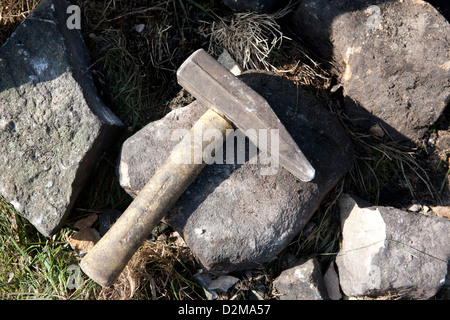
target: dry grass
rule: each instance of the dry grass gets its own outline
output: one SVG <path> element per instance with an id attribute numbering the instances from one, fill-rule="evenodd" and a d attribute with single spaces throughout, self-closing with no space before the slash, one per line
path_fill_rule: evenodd
<path id="1" fill-rule="evenodd" d="M 39 1 L 21 0 L 3 0 L 0 7 L 0 25 L 7 25 L 14 24 L 21 21 L 25 19 L 28 14 L 32 12 L 32 11 Z"/>
<path id="2" fill-rule="evenodd" d="M 289 79 L 294 83 L 301 86 L 306 89 L 320 90 L 316 94 L 320 95 L 331 87 L 332 76 L 326 69 L 321 62 L 311 57 L 312 56 L 303 45 L 297 42 L 290 42 L 283 51 L 283 57 L 289 57 L 289 59 L 278 59 L 274 72 Z"/>
<path id="3" fill-rule="evenodd" d="M 197 264 L 190 250 L 186 246 L 178 234 L 175 232 L 169 235 L 161 234 L 156 241 L 148 241 L 138 250 L 112 287 L 104 289 L 100 292 L 101 299 L 112 300 L 144 299 L 159 300 L 181 300 L 186 299 L 193 300 L 204 299 L 201 288 L 193 279 L 192 272 L 195 268 Z"/>
<path id="4" fill-rule="evenodd" d="M 108 105 L 126 124 L 132 131 L 141 127 L 150 121 L 160 118 L 167 112 L 165 104 L 172 92 L 166 88 L 174 84 L 171 75 L 175 69 L 173 62 L 173 55 L 177 53 L 177 48 L 169 47 L 169 37 L 173 36 L 172 19 L 169 9 L 171 1 L 161 2 L 155 1 L 143 9 L 136 1 L 73 1 L 81 6 L 84 19 L 83 31 L 92 56 L 92 70 Z"/>
<path id="5" fill-rule="evenodd" d="M 245 70 L 253 69 L 258 70 L 276 71 L 277 69 L 270 61 L 273 56 L 278 54 L 276 51 L 280 49 L 284 39 L 291 40 L 284 36 L 280 26 L 276 21 L 291 12 L 292 7 L 290 5 L 272 14 L 266 14 L 249 12 L 245 13 L 236 13 L 223 18 L 217 17 L 217 21 L 214 21 L 206 26 L 202 31 L 205 37 L 209 38 L 210 42 L 209 51 L 218 56 L 225 49 L 229 52 L 241 67 Z"/>

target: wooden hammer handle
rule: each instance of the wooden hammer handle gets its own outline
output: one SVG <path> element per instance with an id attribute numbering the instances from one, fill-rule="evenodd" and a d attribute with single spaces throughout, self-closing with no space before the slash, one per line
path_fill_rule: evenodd
<path id="1" fill-rule="evenodd" d="M 210 150 L 219 150 L 225 140 L 227 130 L 232 128 L 231 124 L 212 110 L 208 110 L 194 125 L 190 132 L 190 135 L 186 135 L 174 149 L 171 154 L 139 193 L 130 205 L 112 227 L 82 259 L 80 265 L 84 273 L 103 287 L 109 287 L 114 283 L 133 255 L 142 244 L 156 226 L 185 191 L 205 166 L 205 161 L 188 161 L 191 163 L 180 163 L 182 158 L 187 154 L 194 156 L 201 155 L 203 160 L 205 146 L 211 146 Z M 215 139 L 214 142 L 208 141 L 202 141 L 202 134 L 200 138 L 201 143 L 193 143 L 194 135 L 211 129 L 218 130 L 222 135 L 222 139 Z"/>

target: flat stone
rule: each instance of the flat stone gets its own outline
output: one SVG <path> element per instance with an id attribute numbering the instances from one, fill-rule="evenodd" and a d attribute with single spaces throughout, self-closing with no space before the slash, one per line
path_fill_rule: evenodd
<path id="1" fill-rule="evenodd" d="M 340 200 L 342 236 L 342 247 L 336 259 L 336 263 L 338 267 L 340 284 L 344 294 L 351 297 L 358 296 L 385 296 L 418 299 L 429 299 L 435 295 L 445 282 L 450 251 L 450 220 L 442 217 L 428 216 L 423 214 L 403 211 L 390 207 L 373 206 L 363 207 L 357 199 L 345 194 Z"/>
<path id="2" fill-rule="evenodd" d="M 370 0 L 307 0 L 301 2 L 291 20 L 292 29 L 311 45 L 318 55 L 333 62 L 343 88 L 346 112 L 355 123 L 363 127 L 370 128 L 377 124 L 387 130 L 395 139 L 417 141 L 442 114 L 450 99 L 450 88 L 447 83 L 450 76 L 450 24 L 436 9 L 426 2 L 418 0 L 390 1 Z"/>
<path id="3" fill-rule="evenodd" d="M 43 0 L 29 16 L 18 27 L 12 35 L 0 49 L 0 172 L 0 193 L 45 236 L 49 236 L 58 231 L 71 209 L 75 200 L 86 180 L 105 151 L 114 140 L 122 125 L 120 121 L 99 99 L 88 69 L 90 65 L 88 53 L 79 29 L 68 30 L 66 26 L 66 9 L 69 4 L 65 1 L 51 1 Z"/>
<path id="4" fill-rule="evenodd" d="M 320 267 L 316 259 L 308 259 L 310 260 L 300 262 L 296 265 L 284 271 L 273 281 L 273 285 L 276 291 L 278 300 L 327 300 L 328 298 L 327 291 L 320 271 Z"/>
<path id="5" fill-rule="evenodd" d="M 226 274 L 233 271 L 251 269 L 273 259 L 306 224 L 326 194 L 339 181 L 352 165 L 353 153 L 349 139 L 339 122 L 323 106 L 315 97 L 299 89 L 285 78 L 266 73 L 244 73 L 239 77 L 267 100 L 281 121 L 316 169 L 316 178 L 308 183 L 300 181 L 281 166 L 273 175 L 263 175 L 261 170 L 269 167 L 260 162 L 253 164 L 247 160 L 243 164 L 235 157 L 232 163 L 207 165 L 164 220 L 178 231 L 206 270 L 214 274 Z M 193 101 L 190 105 L 172 111 L 162 119 L 149 124 L 123 143 L 119 161 L 118 172 L 120 184 L 130 195 L 135 196 L 170 153 L 181 137 L 174 135 L 175 129 L 190 129 L 195 122 L 207 109 Z M 238 147 L 235 143 L 234 156 L 238 154 Z M 244 151 L 248 152 L 248 143 Z"/>

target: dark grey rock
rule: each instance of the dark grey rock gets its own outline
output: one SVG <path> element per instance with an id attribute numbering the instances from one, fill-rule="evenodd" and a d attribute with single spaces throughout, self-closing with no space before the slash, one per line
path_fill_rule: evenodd
<path id="1" fill-rule="evenodd" d="M 107 209 L 100 213 L 98 219 L 99 225 L 98 227 L 100 236 L 102 236 L 106 233 L 122 214 L 120 211 L 111 209 Z"/>
<path id="2" fill-rule="evenodd" d="M 66 9 L 69 4 L 65 1 L 51 1 L 43 0 L 18 28 L 0 49 L 0 172 L 0 193 L 43 234 L 48 236 L 54 233 L 60 228 L 87 178 L 107 148 L 114 140 L 122 125 L 119 119 L 108 109 L 102 103 L 98 97 L 89 72 L 89 56 L 79 30 L 70 30 L 66 28 Z"/>
<path id="3" fill-rule="evenodd" d="M 248 73 L 240 76 L 243 81 L 265 97 L 289 132 L 316 169 L 316 178 L 308 183 L 298 180 L 284 168 L 280 168 L 275 175 L 261 175 L 262 164 L 238 163 L 212 164 L 207 166 L 178 201 L 165 220 L 181 234 L 187 244 L 209 272 L 217 274 L 250 269 L 273 259 L 306 224 L 326 194 L 352 166 L 353 152 L 349 139 L 339 122 L 331 115 L 315 97 L 299 89 L 285 78 L 265 73 Z M 195 102 L 187 106 L 176 109 L 160 120 L 149 124 L 126 141 L 122 147 L 119 169 L 120 184 L 130 195 L 135 196 L 166 158 L 179 139 L 172 140 L 173 129 L 190 129 L 194 122 L 205 112 L 205 108 Z"/>
<path id="4" fill-rule="evenodd" d="M 434 6 L 449 22 L 450 19 L 450 2 L 446 0 L 427 0 L 427 2 Z"/>
<path id="5" fill-rule="evenodd" d="M 277 298 L 280 300 L 328 300 L 327 291 L 322 276 L 319 265 L 316 259 L 308 259 L 310 260 L 300 262 L 296 265 L 284 271 L 273 281 L 273 285 L 276 291 Z"/>
<path id="6" fill-rule="evenodd" d="M 416 299 L 428 299 L 434 296 L 443 285 L 446 277 L 448 261 L 450 257 L 450 221 L 446 218 L 402 211 L 394 208 L 377 206 L 363 207 L 351 196 L 344 195 L 340 200 L 342 234 L 343 238 L 342 247 L 335 261 L 338 267 L 340 284 L 345 296 L 391 296 Z"/>
<path id="7" fill-rule="evenodd" d="M 346 112 L 356 124 L 369 128 L 376 124 L 382 125 L 395 139 L 416 141 L 422 137 L 426 131 L 442 114 L 450 98 L 450 89 L 448 83 L 450 76 L 450 26 L 447 20 L 434 8 L 428 3 L 418 0 L 391 1 L 381 0 L 306 0 L 301 2 L 291 20 L 291 27 L 300 37 L 311 45 L 320 56 L 333 62 L 344 90 Z"/>

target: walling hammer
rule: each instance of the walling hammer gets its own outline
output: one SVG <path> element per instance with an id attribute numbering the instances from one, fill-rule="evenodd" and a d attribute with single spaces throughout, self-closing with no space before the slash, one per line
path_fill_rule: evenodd
<path id="1" fill-rule="evenodd" d="M 204 150 L 207 145 L 210 150 L 219 150 L 225 139 L 217 139 L 200 143 L 192 143 L 190 137 L 200 131 L 219 130 L 224 138 L 231 128 L 232 123 L 244 132 L 252 142 L 265 152 L 271 152 L 271 139 L 264 144 L 258 143 L 255 133 L 260 129 L 270 130 L 277 129 L 279 134 L 279 163 L 302 181 L 311 181 L 314 177 L 315 171 L 273 111 L 267 101 L 236 77 L 206 52 L 201 49 L 193 53 L 180 67 L 177 72 L 178 82 L 199 101 L 210 109 L 196 122 L 191 130 L 191 135 L 187 135 L 178 143 L 162 166 L 155 173 L 125 211 L 110 229 L 82 259 L 80 265 L 83 271 L 93 280 L 104 287 L 108 287 L 113 284 L 135 252 L 148 236 L 157 224 L 161 220 L 198 175 L 206 164 L 208 155 Z M 180 158 L 186 159 L 186 154 L 191 155 L 190 161 L 179 161 Z M 193 161 L 200 153 L 202 161 Z"/>

